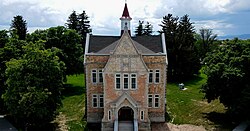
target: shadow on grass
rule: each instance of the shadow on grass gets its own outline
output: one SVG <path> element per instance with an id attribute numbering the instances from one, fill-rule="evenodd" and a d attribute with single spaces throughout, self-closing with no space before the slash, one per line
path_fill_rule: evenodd
<path id="1" fill-rule="evenodd" d="M 196 84 L 204 79 L 204 78 L 199 75 L 195 75 L 193 76 L 189 76 L 191 77 L 184 79 L 186 80 L 176 80 L 168 81 L 168 83 L 179 83 L 177 84 L 181 83 L 184 83 L 188 85 L 191 84 L 189 85 Z"/>
<path id="2" fill-rule="evenodd" d="M 29 131 L 56 131 L 57 128 L 58 130 L 58 123 L 42 123 L 38 126 L 25 125 L 23 122 L 17 122 L 14 118 L 13 116 L 8 115 L 4 118 L 7 119 L 17 130 L 22 131 L 26 131 L 24 130 Z"/>
<path id="3" fill-rule="evenodd" d="M 228 115 L 230 114 L 225 113 L 211 112 L 209 113 L 203 113 L 205 118 L 217 125 L 218 125 L 217 128 L 228 129 L 233 129 L 236 125 L 232 123 L 232 120 L 230 116 Z"/>
<path id="4" fill-rule="evenodd" d="M 171 117 L 168 112 L 165 112 L 165 121 L 167 122 L 171 122 Z"/>
<path id="5" fill-rule="evenodd" d="M 83 95 L 81 94 L 85 93 L 85 88 L 84 88 L 80 86 L 74 86 L 71 84 L 65 84 L 63 89 L 62 92 L 62 96 L 65 97 L 77 95 Z"/>
<path id="6" fill-rule="evenodd" d="M 190 77 L 191 78 L 185 81 L 184 82 L 188 84 L 196 84 L 204 79 L 204 78 L 198 75 L 194 75 L 196 76 Z"/>

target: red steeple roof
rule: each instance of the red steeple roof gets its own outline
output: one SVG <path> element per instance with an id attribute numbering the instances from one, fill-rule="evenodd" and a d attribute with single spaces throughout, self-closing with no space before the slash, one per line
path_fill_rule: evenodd
<path id="1" fill-rule="evenodd" d="M 131 18 L 129 14 L 128 8 L 127 7 L 127 3 L 125 3 L 125 6 L 123 11 L 122 18 L 130 18 L 131 20 Z"/>

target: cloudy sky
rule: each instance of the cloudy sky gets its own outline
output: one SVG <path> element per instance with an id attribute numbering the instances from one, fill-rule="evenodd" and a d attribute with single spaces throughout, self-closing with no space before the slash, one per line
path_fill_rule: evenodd
<path id="1" fill-rule="evenodd" d="M 250 0 L 127 0 L 130 16 L 133 18 L 132 23 L 132 29 L 134 32 L 139 20 L 149 21 L 153 26 L 154 31 L 160 30 L 159 24 L 161 23 L 163 17 L 169 13 L 180 17 L 186 14 L 188 14 L 195 26 L 196 30 L 203 28 L 209 28 L 213 29 L 213 32 L 221 36 L 226 35 L 250 34 Z M 90 18 L 93 34 L 104 35 L 119 35 L 120 29 L 120 22 L 119 18 L 121 17 L 124 6 L 125 0 L 0 0 L 0 30 L 5 29 L 9 29 L 11 21 L 15 15 L 22 15 L 27 22 L 29 33 L 37 29 L 44 29 L 55 26 L 64 25 L 68 17 L 74 9 L 77 13 L 81 13 L 84 9 Z"/>

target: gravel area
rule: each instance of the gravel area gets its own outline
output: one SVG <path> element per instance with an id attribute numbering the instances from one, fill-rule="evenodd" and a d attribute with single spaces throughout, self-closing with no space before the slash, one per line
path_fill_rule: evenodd
<path id="1" fill-rule="evenodd" d="M 202 126 L 198 126 L 187 124 L 180 125 L 176 125 L 171 123 L 152 123 L 151 125 L 152 131 L 206 131 L 206 129 Z"/>

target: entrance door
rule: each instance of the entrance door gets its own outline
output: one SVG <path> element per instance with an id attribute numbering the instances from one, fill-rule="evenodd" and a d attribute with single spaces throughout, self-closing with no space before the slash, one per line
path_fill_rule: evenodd
<path id="1" fill-rule="evenodd" d="M 134 113 L 132 109 L 129 107 L 124 107 L 120 108 L 120 110 L 118 112 L 118 120 L 121 121 L 133 121 L 134 117 Z"/>

